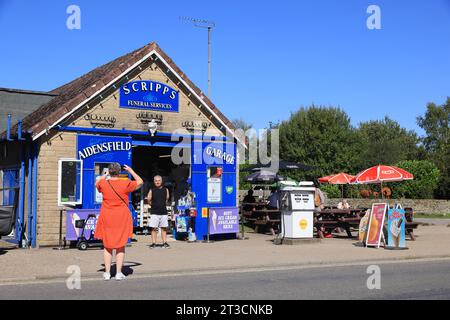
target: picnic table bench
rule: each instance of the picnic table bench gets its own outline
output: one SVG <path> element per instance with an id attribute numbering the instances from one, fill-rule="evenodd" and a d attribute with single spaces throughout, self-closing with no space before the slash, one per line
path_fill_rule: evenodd
<path id="1" fill-rule="evenodd" d="M 323 238 L 323 229 L 329 232 L 331 232 L 337 228 L 342 228 L 346 231 L 348 238 L 353 238 L 351 227 L 356 227 L 358 229 L 361 218 L 361 214 L 364 212 L 363 209 L 323 209 L 321 210 L 315 210 L 314 224 L 317 230 L 318 237 Z"/>
<path id="2" fill-rule="evenodd" d="M 415 241 L 414 230 L 418 228 L 419 223 L 415 222 L 407 222 L 409 221 L 405 222 L 405 230 L 406 232 L 410 237 L 412 241 Z"/>
<path id="3" fill-rule="evenodd" d="M 256 233 L 262 229 L 266 230 L 268 229 L 272 235 L 276 236 L 276 231 L 279 231 L 280 220 L 280 210 L 267 208 L 267 203 L 256 202 L 258 203 L 241 203 L 241 211 L 244 222 L 248 222 L 252 224 Z M 249 206 L 253 207 L 253 211 L 247 211 L 242 208 Z"/>
<path id="4" fill-rule="evenodd" d="M 344 229 L 350 239 L 355 237 L 352 233 L 352 228 L 358 230 L 361 218 L 367 209 L 363 208 L 337 209 L 335 208 L 328 208 L 320 210 L 314 210 L 314 227 L 316 227 L 318 238 L 324 238 L 323 231 L 331 232 L 338 228 Z M 280 210 L 267 208 L 267 205 L 263 203 L 243 203 L 241 207 L 241 211 L 244 222 L 250 222 L 254 227 L 255 232 L 261 231 L 261 228 L 268 229 L 272 235 L 276 235 L 276 231 L 280 230 L 281 214 Z M 419 223 L 413 222 L 412 217 L 408 215 L 405 224 L 405 229 L 406 233 L 413 241 L 415 240 L 414 229 L 418 228 Z M 254 205 L 254 210 L 250 211 L 243 210 L 244 205 Z"/>

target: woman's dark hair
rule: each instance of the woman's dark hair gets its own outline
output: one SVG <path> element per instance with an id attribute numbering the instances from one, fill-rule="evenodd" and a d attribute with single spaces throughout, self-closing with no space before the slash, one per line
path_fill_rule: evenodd
<path id="1" fill-rule="evenodd" d="M 108 166 L 109 175 L 112 176 L 116 176 L 120 174 L 121 170 L 121 165 L 118 163 L 110 163 Z"/>

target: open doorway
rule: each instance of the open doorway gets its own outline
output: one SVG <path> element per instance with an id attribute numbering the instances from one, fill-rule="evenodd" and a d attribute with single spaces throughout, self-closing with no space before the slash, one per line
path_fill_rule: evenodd
<path id="1" fill-rule="evenodd" d="M 136 146 L 132 150 L 132 166 L 136 173 L 141 176 L 144 181 L 143 187 L 134 193 L 132 198 L 134 206 L 138 212 L 138 227 L 145 228 L 148 216 L 148 206 L 144 199 L 147 195 L 149 190 L 153 187 L 153 179 L 155 175 L 160 175 L 163 181 L 163 185 L 168 188 L 170 196 L 169 207 L 169 214 L 173 214 L 174 210 L 174 205 L 178 200 L 188 189 L 188 179 L 190 175 L 190 165 L 187 164 L 179 165 L 174 164 L 171 158 L 172 147 Z M 183 149 L 183 152 L 190 152 L 190 149 Z"/>

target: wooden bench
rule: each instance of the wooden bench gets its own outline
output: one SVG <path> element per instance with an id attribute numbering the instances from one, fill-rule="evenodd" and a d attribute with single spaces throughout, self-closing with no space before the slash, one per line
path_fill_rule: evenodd
<path id="1" fill-rule="evenodd" d="M 255 233 L 258 233 L 260 225 L 270 229 L 269 230 L 274 237 L 276 234 L 275 229 L 279 229 L 280 219 L 257 219 L 254 221 L 255 229 Z"/>

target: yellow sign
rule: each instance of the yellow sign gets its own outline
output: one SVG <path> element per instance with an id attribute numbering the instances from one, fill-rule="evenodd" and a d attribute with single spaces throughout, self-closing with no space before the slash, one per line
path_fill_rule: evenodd
<path id="1" fill-rule="evenodd" d="M 208 216 L 208 208 L 202 208 L 202 218 L 207 218 Z"/>
<path id="2" fill-rule="evenodd" d="M 301 229 L 304 230 L 307 228 L 308 223 L 306 219 L 301 219 L 299 223 Z"/>

